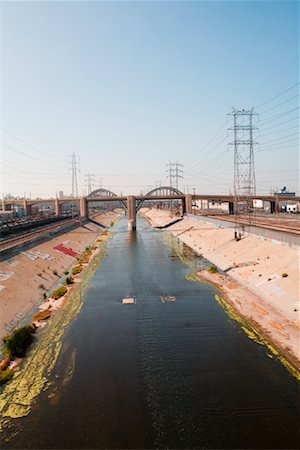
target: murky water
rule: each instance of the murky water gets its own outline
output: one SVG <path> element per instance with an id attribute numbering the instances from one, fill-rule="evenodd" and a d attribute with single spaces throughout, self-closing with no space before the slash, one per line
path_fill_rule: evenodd
<path id="1" fill-rule="evenodd" d="M 139 230 L 135 233 L 128 233 L 125 218 L 115 228 L 116 233 L 107 246 L 107 256 L 102 262 L 91 282 L 81 311 L 65 333 L 62 351 L 50 379 L 50 388 L 41 394 L 27 417 L 14 420 L 11 428 L 3 431 L 2 448 L 97 449 L 176 448 L 235 449 L 252 448 L 284 449 L 298 448 L 299 399 L 296 380 L 277 361 L 267 357 L 267 350 L 249 339 L 237 323 L 229 318 L 215 300 L 215 291 L 210 286 L 189 281 L 185 277 L 202 261 L 185 247 L 181 247 L 189 266 L 182 263 L 160 232 L 153 231 L 144 220 L 139 218 Z M 121 299 L 126 295 L 134 295 L 138 299 L 136 305 L 121 305 Z M 159 297 L 168 295 L 177 297 L 176 303 L 162 303 Z"/>

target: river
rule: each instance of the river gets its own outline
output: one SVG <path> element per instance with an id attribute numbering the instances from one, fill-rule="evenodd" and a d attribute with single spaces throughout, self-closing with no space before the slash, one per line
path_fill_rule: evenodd
<path id="1" fill-rule="evenodd" d="M 163 233 L 153 230 L 144 219 L 139 218 L 137 232 L 128 232 L 124 217 L 113 229 L 113 236 L 107 243 L 107 254 L 96 271 L 85 294 L 83 308 L 64 334 L 62 351 L 50 378 L 50 387 L 39 395 L 28 416 L 14 420 L 12 427 L 3 432 L 2 448 L 71 449 L 150 449 L 154 448 L 257 449 L 290 449 L 298 447 L 299 394 L 296 381 L 278 361 L 270 358 L 266 348 L 250 340 L 237 322 L 229 318 L 215 299 L 216 290 L 205 284 L 190 282 L 187 278 L 203 261 L 182 244 L 181 251 L 189 265 L 184 264 L 164 238 Z M 121 305 L 121 299 L 126 295 L 135 295 L 137 301 L 135 305 Z M 176 296 L 176 302 L 161 303 L 160 296 Z"/>

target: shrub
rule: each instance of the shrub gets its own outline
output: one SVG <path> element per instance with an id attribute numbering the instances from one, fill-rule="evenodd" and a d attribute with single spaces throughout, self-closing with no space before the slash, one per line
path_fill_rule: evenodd
<path id="1" fill-rule="evenodd" d="M 288 274 L 286 273 L 282 273 L 282 275 L 281 275 L 283 278 L 288 277 Z"/>
<path id="2" fill-rule="evenodd" d="M 66 276 L 67 274 L 68 276 L 69 270 L 65 270 L 64 273 Z"/>
<path id="3" fill-rule="evenodd" d="M 67 288 L 64 286 L 61 287 L 57 289 L 53 292 L 51 297 L 56 300 L 60 298 L 67 292 Z"/>
<path id="4" fill-rule="evenodd" d="M 58 276 L 58 273 L 56 269 L 54 269 L 53 272 L 54 275 L 57 276 Z"/>
<path id="5" fill-rule="evenodd" d="M 208 270 L 209 273 L 217 273 L 218 271 L 217 267 L 215 265 L 211 265 L 211 266 Z"/>
<path id="6" fill-rule="evenodd" d="M 78 274 L 82 271 L 82 267 L 80 265 L 76 265 L 78 266 L 73 267 L 72 272 L 73 275 L 77 275 Z"/>
<path id="7" fill-rule="evenodd" d="M 32 335 L 36 329 L 32 326 L 25 326 L 25 327 L 15 329 L 12 334 L 3 338 L 4 347 L 5 353 L 11 356 L 22 357 L 27 349 L 31 343 L 33 339 Z"/>
<path id="8" fill-rule="evenodd" d="M 43 298 L 46 299 L 47 299 L 47 293 L 45 291 L 43 294 Z"/>
<path id="9" fill-rule="evenodd" d="M 45 290 L 46 289 L 44 285 L 45 284 L 40 284 L 39 287 L 40 289 L 44 289 Z"/>
<path id="10" fill-rule="evenodd" d="M 74 278 L 71 276 L 67 277 L 65 280 L 65 284 L 68 285 L 73 284 L 74 282 Z"/>
<path id="11" fill-rule="evenodd" d="M 13 371 L 9 369 L 7 369 L 0 372 L 0 385 L 2 385 L 4 384 L 11 379 L 13 375 Z"/>
<path id="12" fill-rule="evenodd" d="M 36 274 L 40 277 L 42 277 L 42 273 L 40 273 Z"/>

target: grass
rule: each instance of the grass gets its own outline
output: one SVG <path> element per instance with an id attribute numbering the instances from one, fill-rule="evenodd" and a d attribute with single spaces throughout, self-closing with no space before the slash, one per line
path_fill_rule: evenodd
<path id="1" fill-rule="evenodd" d="M 217 273 L 218 271 L 217 267 L 215 265 L 211 265 L 209 269 L 208 268 L 208 272 L 214 274 L 212 273 Z"/>
<path id="2" fill-rule="evenodd" d="M 54 300 L 56 300 L 60 298 L 67 292 L 67 288 L 64 286 L 63 286 L 59 288 L 54 291 L 51 296 Z"/>
<path id="3" fill-rule="evenodd" d="M 76 265 L 78 266 L 73 267 L 72 272 L 73 275 L 77 275 L 78 274 L 82 271 L 82 267 L 80 265 Z"/>
<path id="4" fill-rule="evenodd" d="M 0 372 L 0 385 L 2 385 L 4 384 L 11 379 L 13 375 L 13 371 L 9 369 L 7 369 Z"/>

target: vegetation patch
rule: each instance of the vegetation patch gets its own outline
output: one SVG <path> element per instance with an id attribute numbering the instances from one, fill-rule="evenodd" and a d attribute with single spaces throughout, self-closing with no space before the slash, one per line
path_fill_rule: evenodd
<path id="1" fill-rule="evenodd" d="M 80 265 L 76 265 L 78 266 L 73 267 L 72 272 L 73 275 L 77 275 L 78 274 L 82 271 L 82 267 Z"/>
<path id="2" fill-rule="evenodd" d="M 74 283 L 74 278 L 71 276 L 70 276 L 66 278 L 64 283 L 67 285 L 70 285 Z"/>
<path id="3" fill-rule="evenodd" d="M 208 268 L 208 272 L 213 274 L 218 272 L 218 270 L 216 266 L 215 265 L 211 265 L 209 269 Z"/>
<path id="4" fill-rule="evenodd" d="M 51 312 L 50 309 L 46 309 L 34 315 L 33 320 L 35 321 L 39 321 L 46 320 L 51 316 Z"/>
<path id="5" fill-rule="evenodd" d="M 0 372 L 0 385 L 2 385 L 4 384 L 11 379 L 13 375 L 13 371 L 9 369 L 7 369 Z"/>
<path id="6" fill-rule="evenodd" d="M 61 287 L 57 289 L 53 292 L 51 297 L 55 300 L 59 299 L 60 298 L 67 292 L 67 288 L 64 286 Z"/>
<path id="7" fill-rule="evenodd" d="M 12 334 L 3 338 L 4 348 L 5 353 L 11 357 L 22 357 L 27 349 L 31 343 L 33 339 L 33 334 L 35 331 L 35 327 L 31 325 L 20 328 L 15 329 Z"/>

